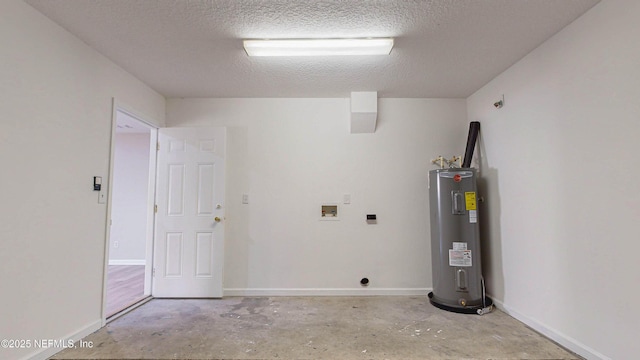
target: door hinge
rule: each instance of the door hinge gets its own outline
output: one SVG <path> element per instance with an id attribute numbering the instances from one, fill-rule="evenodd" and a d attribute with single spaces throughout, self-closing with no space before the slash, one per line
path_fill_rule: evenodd
<path id="1" fill-rule="evenodd" d="M 155 205 L 154 206 L 154 213 L 157 213 L 158 212 L 158 208 L 157 204 Z"/>
<path id="2" fill-rule="evenodd" d="M 157 144 L 156 150 L 159 151 L 160 149 L 160 144 L 158 141 Z"/>
<path id="3" fill-rule="evenodd" d="M 155 277 L 156 273 L 156 269 L 154 268 L 152 268 L 152 277 Z"/>

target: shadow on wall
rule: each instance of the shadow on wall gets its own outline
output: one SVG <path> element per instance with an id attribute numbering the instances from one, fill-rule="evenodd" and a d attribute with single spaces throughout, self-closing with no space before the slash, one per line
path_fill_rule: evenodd
<path id="1" fill-rule="evenodd" d="M 486 151 L 481 131 L 478 140 L 478 152 L 477 157 L 480 173 L 477 180 L 478 192 L 482 199 L 479 203 L 481 213 L 480 222 L 480 233 L 482 257 L 482 269 L 486 284 L 487 294 L 495 300 L 503 302 L 505 293 L 504 284 L 504 276 L 502 262 L 502 250 L 501 227 L 500 223 L 501 215 L 501 202 L 498 184 L 498 169 L 489 167 L 486 155 Z"/>

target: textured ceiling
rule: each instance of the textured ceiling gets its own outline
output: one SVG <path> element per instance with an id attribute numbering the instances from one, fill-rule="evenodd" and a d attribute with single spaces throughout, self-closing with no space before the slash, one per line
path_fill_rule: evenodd
<path id="1" fill-rule="evenodd" d="M 29 4 L 166 97 L 348 97 L 350 91 L 378 91 L 378 97 L 466 98 L 590 8 L 600 0 L 421 0 L 220 0 L 198 1 L 150 0 L 25 0 Z M 291 58 L 248 58 L 242 47 L 243 38 L 312 38 L 317 37 L 395 37 L 395 45 L 390 56 Z"/>

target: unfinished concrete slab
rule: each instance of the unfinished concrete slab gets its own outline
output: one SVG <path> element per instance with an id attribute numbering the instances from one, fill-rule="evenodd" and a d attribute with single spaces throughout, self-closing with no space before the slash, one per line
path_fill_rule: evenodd
<path id="1" fill-rule="evenodd" d="M 204 299 L 155 299 L 116 320 L 83 340 L 93 342 L 93 348 L 68 349 L 57 354 L 53 359 L 104 359 L 108 358 L 165 359 L 581 359 L 576 355 L 567 351 L 499 310 L 483 316 L 452 313 L 438 309 L 429 304 L 427 297 L 386 297 L 268 297 L 253 298 L 233 297 L 216 300 Z"/>

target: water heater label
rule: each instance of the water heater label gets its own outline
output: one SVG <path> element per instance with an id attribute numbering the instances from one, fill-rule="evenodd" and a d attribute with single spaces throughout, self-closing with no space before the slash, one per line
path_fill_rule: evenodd
<path id="1" fill-rule="evenodd" d="M 467 243 L 465 242 L 452 242 L 453 250 L 467 250 Z"/>
<path id="2" fill-rule="evenodd" d="M 471 250 L 457 250 L 449 249 L 449 265 L 457 267 L 472 267 L 472 255 Z"/>
<path id="3" fill-rule="evenodd" d="M 476 197 L 476 193 L 474 192 L 465 192 L 466 211 L 467 210 L 477 210 Z"/>
<path id="4" fill-rule="evenodd" d="M 472 223 L 477 223 L 477 210 L 470 210 L 468 211 L 469 217 L 469 222 Z"/>

